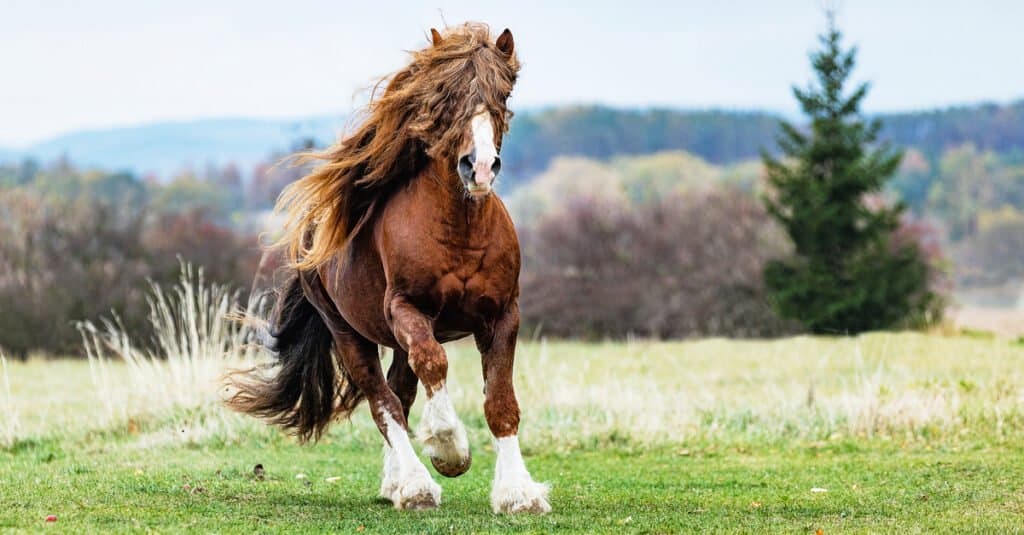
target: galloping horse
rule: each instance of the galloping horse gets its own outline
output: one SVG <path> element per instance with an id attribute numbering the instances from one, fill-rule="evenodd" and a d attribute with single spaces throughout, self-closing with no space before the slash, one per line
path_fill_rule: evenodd
<path id="1" fill-rule="evenodd" d="M 408 415 L 422 380 L 428 398 L 417 434 L 437 471 L 450 478 L 463 474 L 472 463 L 467 436 L 445 388 L 448 363 L 442 343 L 472 335 L 482 355 L 486 421 L 496 440 L 497 460 L 491 500 L 494 512 L 548 512 L 547 486 L 532 480 L 522 459 L 517 435 L 520 413 L 512 382 L 513 362 L 520 317 L 517 301 L 521 251 L 509 214 L 491 188 L 501 166 L 498 152 L 511 115 L 506 104 L 519 70 L 512 34 L 507 29 L 493 42 L 485 25 L 469 23 L 441 32 L 431 29 L 432 45 L 413 53 L 410 64 L 387 79 L 385 90 L 370 101 L 365 119 L 353 134 L 315 156 L 325 162 L 282 192 L 277 208 L 288 216 L 281 244 L 288 252 L 290 276 L 280 289 L 270 320 L 268 347 L 275 355 L 276 373 L 268 377 L 255 369 L 231 375 L 235 391 L 227 403 L 233 409 L 264 418 L 293 432 L 302 440 L 317 439 L 333 419 L 348 416 L 365 397 L 386 444 L 381 494 L 399 509 L 433 508 L 439 505 L 441 491 L 415 453 L 409 437 Z M 386 376 L 382 371 L 379 346 L 391 347 L 394 357 Z"/>

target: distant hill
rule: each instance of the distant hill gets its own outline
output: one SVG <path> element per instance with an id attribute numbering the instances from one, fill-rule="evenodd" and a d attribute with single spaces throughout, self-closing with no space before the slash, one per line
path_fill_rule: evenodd
<path id="1" fill-rule="evenodd" d="M 208 119 L 184 122 L 173 122 L 72 133 L 39 143 L 19 152 L 0 150 L 0 161 L 31 157 L 44 162 L 66 157 L 79 166 L 131 171 L 141 175 L 152 173 L 166 178 L 187 165 L 200 169 L 210 163 L 220 165 L 233 162 L 246 171 L 254 165 L 267 159 L 271 152 L 287 150 L 299 139 L 312 138 L 322 142 L 332 141 L 345 124 L 342 116 L 321 116 L 304 119 L 286 120 L 243 119 Z"/>
<path id="2" fill-rule="evenodd" d="M 716 164 L 726 164 L 757 158 L 762 147 L 772 150 L 780 117 L 771 113 L 752 111 L 691 111 L 667 109 L 622 109 L 599 106 L 571 106 L 521 112 L 516 115 L 502 150 L 508 180 L 522 180 L 543 171 L 556 156 L 575 155 L 597 159 L 681 149 Z M 28 156 L 47 162 L 65 156 L 78 165 L 169 176 L 187 165 L 200 169 L 208 163 L 223 164 L 234 161 L 245 172 L 274 152 L 286 151 L 300 139 L 312 138 L 322 145 L 332 142 L 345 125 L 344 117 L 335 115 L 293 120 L 215 119 L 155 124 L 69 134 L 35 145 L 21 152 L 0 149 L 0 162 Z M 900 146 L 915 148 L 932 158 L 947 148 L 969 142 L 981 149 L 1024 154 L 1024 100 L 1007 105 L 985 104 L 928 111 L 879 115 L 886 125 L 882 136 Z"/>
<path id="3" fill-rule="evenodd" d="M 949 148 L 970 143 L 983 150 L 991 150 L 998 153 L 1024 153 L 1024 99 L 1005 105 L 989 103 L 936 110 L 891 114 L 879 116 L 884 122 L 883 136 L 903 146 L 914 147 L 926 154 L 935 155 Z"/>
<path id="4" fill-rule="evenodd" d="M 683 111 L 667 109 L 626 110 L 595 106 L 579 106 L 516 115 L 502 154 L 511 175 L 531 176 L 545 169 L 552 158 L 562 155 L 577 155 L 601 160 L 616 156 L 645 154 L 668 150 L 683 150 L 716 164 L 727 164 L 759 157 L 761 148 L 774 151 L 780 116 L 762 112 L 710 111 Z M 1024 154 L 1024 99 L 1007 105 L 985 104 L 919 112 L 883 114 L 876 116 L 884 122 L 881 138 L 901 147 L 917 149 L 929 158 L 935 158 L 946 149 L 972 142 L 978 149 L 1006 153 Z"/>
<path id="5" fill-rule="evenodd" d="M 615 156 L 644 154 L 672 150 L 682 150 L 717 164 L 731 163 L 756 157 L 762 146 L 772 147 L 779 120 L 777 116 L 763 112 L 711 111 L 685 111 L 665 109 L 630 110 L 595 106 L 574 106 L 517 114 L 513 120 L 508 138 L 502 148 L 503 162 L 510 174 L 519 177 L 532 175 L 545 170 L 555 156 L 572 155 L 603 159 Z"/>

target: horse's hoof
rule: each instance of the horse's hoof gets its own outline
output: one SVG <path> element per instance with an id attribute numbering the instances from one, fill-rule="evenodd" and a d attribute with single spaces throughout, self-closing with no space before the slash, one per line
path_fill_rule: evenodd
<path id="1" fill-rule="evenodd" d="M 503 485 L 495 488 L 492 494 L 492 507 L 494 512 L 500 514 L 517 514 L 521 513 L 540 514 L 545 514 L 551 511 L 551 507 L 547 500 L 548 486 L 544 484 L 528 481 L 521 485 Z"/>
<path id="2" fill-rule="evenodd" d="M 417 474 L 399 486 L 393 497 L 393 502 L 396 509 L 403 510 L 419 510 L 434 509 L 440 505 L 441 487 L 434 482 L 426 472 L 422 474 Z"/>
<path id="3" fill-rule="evenodd" d="M 391 501 L 393 497 L 398 489 L 398 484 L 390 479 L 386 479 L 382 482 L 379 494 L 380 494 L 380 497 Z"/>
<path id="4" fill-rule="evenodd" d="M 472 463 L 472 456 L 468 451 L 464 457 L 457 457 L 454 462 L 440 457 L 431 457 L 431 462 L 438 473 L 446 477 L 453 478 L 461 475 L 468 471 Z"/>
<path id="5" fill-rule="evenodd" d="M 439 506 L 437 499 L 431 494 L 426 491 L 404 499 L 399 508 L 401 510 L 408 510 L 415 511 L 435 509 Z"/>

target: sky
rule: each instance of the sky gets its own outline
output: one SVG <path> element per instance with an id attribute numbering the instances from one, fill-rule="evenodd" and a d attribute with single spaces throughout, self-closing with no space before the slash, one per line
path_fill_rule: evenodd
<path id="1" fill-rule="evenodd" d="M 523 67 L 511 104 L 514 110 L 578 103 L 634 107 L 667 106 L 680 108 L 760 109 L 792 115 L 797 109 L 789 87 L 812 79 L 807 56 L 825 25 L 822 3 L 838 0 L 651 0 L 564 2 L 537 0 L 417 0 L 408 2 L 321 0 L 177 0 L 171 3 L 128 0 L 4 0 L 0 22 L 0 146 L 18 148 L 66 132 L 157 122 L 219 117 L 295 118 L 328 113 L 346 113 L 359 104 L 371 82 L 405 64 L 407 51 L 428 45 L 429 28 L 475 19 L 490 24 L 495 35 L 507 26 L 512 30 Z M 837 17 L 848 43 L 860 46 L 856 80 L 870 80 L 873 88 L 864 105 L 869 112 L 923 109 L 984 101 L 1007 102 L 1024 96 L 1024 0 L 843 0 Z"/>

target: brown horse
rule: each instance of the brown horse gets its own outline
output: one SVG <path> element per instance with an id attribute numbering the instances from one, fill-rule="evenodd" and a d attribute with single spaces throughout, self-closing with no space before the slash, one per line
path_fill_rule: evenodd
<path id="1" fill-rule="evenodd" d="M 325 163 L 284 190 L 277 207 L 289 216 L 281 244 L 288 249 L 293 274 L 280 290 L 271 321 L 269 346 L 276 356 L 276 373 L 268 377 L 253 370 L 233 375 L 235 393 L 227 402 L 234 409 L 268 419 L 305 439 L 317 438 L 334 418 L 348 416 L 362 399 L 367 399 L 375 422 L 386 441 L 381 494 L 399 509 L 435 508 L 442 492 L 415 454 L 409 438 L 408 414 L 422 380 L 428 398 L 417 434 L 438 473 L 454 478 L 469 469 L 471 459 L 466 434 L 446 391 L 447 359 L 441 343 L 472 335 L 482 355 L 486 420 L 496 440 L 497 462 L 491 499 L 494 512 L 548 512 L 547 486 L 533 481 L 522 460 L 517 437 L 520 413 L 512 382 L 513 361 L 520 316 L 517 302 L 520 253 L 516 233 L 505 207 L 491 189 L 501 166 L 498 152 L 511 115 L 506 106 L 519 69 L 511 33 L 507 29 L 493 42 L 485 24 L 466 24 L 440 33 L 431 29 L 433 45 L 412 54 L 411 64 L 388 78 L 384 92 L 369 103 L 367 116 L 355 133 L 316 156 Z M 386 375 L 382 370 L 379 345 L 393 349 L 393 361 Z"/>

